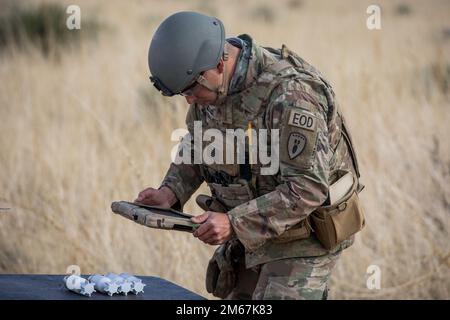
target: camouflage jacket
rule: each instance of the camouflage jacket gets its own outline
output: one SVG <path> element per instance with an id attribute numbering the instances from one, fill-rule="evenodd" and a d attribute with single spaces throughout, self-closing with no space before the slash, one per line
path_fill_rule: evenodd
<path id="1" fill-rule="evenodd" d="M 348 145 L 342 138 L 342 117 L 330 86 L 317 70 L 285 47 L 281 50 L 261 47 L 247 35 L 240 35 L 250 45 L 251 51 L 245 72 L 245 79 L 240 90 L 228 96 L 223 104 L 218 106 L 191 104 L 186 120 L 189 133 L 181 144 L 192 146 L 194 139 L 194 121 L 201 121 L 202 130 L 213 128 L 223 132 L 227 129 L 248 129 L 249 125 L 257 131 L 261 129 L 279 129 L 279 171 L 272 175 L 262 175 L 260 158 L 255 165 L 229 164 L 176 164 L 172 163 L 161 185 L 167 186 L 174 191 L 182 207 L 203 182 L 207 182 L 213 195 L 227 207 L 230 220 L 236 236 L 244 244 L 246 265 L 250 267 L 273 260 L 294 257 L 321 256 L 330 252 L 323 248 L 312 232 L 309 238 L 286 242 L 277 242 L 280 235 L 305 220 L 307 216 L 327 200 L 331 171 L 338 169 L 346 169 L 355 173 L 355 166 Z M 344 249 L 353 244 L 353 236 L 331 251 L 333 252 Z M 238 63 L 235 72 L 242 71 Z M 230 192 L 228 186 L 235 187 Z M 270 136 L 267 143 L 271 143 Z"/>

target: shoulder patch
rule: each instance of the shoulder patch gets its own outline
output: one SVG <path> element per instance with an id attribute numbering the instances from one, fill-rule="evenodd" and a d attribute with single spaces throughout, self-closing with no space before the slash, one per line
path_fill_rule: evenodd
<path id="1" fill-rule="evenodd" d="M 301 154 L 305 147 L 307 143 L 307 138 L 303 134 L 296 132 L 291 132 L 288 139 L 288 154 L 290 159 L 292 160 Z"/>
<path id="2" fill-rule="evenodd" d="M 320 118 L 314 115 L 313 113 L 299 107 L 290 109 L 284 116 L 283 123 L 280 127 L 280 161 L 288 165 L 290 165 L 300 169 L 310 169 L 313 163 L 315 156 L 318 133 L 321 127 Z"/>
<path id="3" fill-rule="evenodd" d="M 314 131 L 316 130 L 317 122 L 316 124 L 317 119 L 311 114 L 305 111 L 297 109 L 292 109 L 290 112 L 288 124 L 292 126 L 298 127 L 307 130 Z"/>

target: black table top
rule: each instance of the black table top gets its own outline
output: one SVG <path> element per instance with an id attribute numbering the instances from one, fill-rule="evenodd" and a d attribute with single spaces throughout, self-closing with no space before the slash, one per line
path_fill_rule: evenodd
<path id="1" fill-rule="evenodd" d="M 137 276 L 145 285 L 144 292 L 137 295 L 130 293 L 127 296 L 119 294 L 110 296 L 95 291 L 90 298 L 70 291 L 66 288 L 63 280 L 66 275 L 16 274 L 0 274 L 0 300 L 203 300 L 205 298 L 171 282 L 157 277 L 149 276 Z M 87 280 L 90 275 L 80 275 Z"/>

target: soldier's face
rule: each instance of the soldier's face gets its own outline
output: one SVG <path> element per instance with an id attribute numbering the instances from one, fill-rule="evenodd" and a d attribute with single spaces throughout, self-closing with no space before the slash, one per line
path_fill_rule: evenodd
<path id="1" fill-rule="evenodd" d="M 189 91 L 189 95 L 184 96 L 186 100 L 189 104 L 196 103 L 203 105 L 208 105 L 212 104 L 216 101 L 218 96 L 216 92 L 210 90 L 200 84 L 198 84 Z M 210 84 L 217 87 L 221 84 L 222 78 L 222 73 L 217 69 L 213 69 L 205 71 L 203 75 Z"/>

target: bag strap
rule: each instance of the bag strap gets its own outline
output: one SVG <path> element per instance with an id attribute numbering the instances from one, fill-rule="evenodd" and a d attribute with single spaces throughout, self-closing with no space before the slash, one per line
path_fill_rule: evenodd
<path id="1" fill-rule="evenodd" d="M 349 149 L 353 165 L 355 169 L 358 178 L 360 178 L 360 173 L 358 163 L 354 146 L 353 142 L 348 130 L 344 119 L 342 115 L 338 112 L 339 116 L 341 119 L 341 129 L 342 135 L 344 138 Z"/>
<path id="2" fill-rule="evenodd" d="M 360 182 L 360 177 L 361 177 L 358 163 L 355 148 L 350 134 L 348 130 L 343 116 L 338 111 L 338 116 L 340 117 L 341 121 L 341 135 L 342 133 L 341 140 L 342 138 L 345 140 L 346 144 L 348 147 L 354 168 L 357 175 L 358 184 L 357 185 L 357 193 L 360 193 L 365 187 L 365 185 Z"/>

